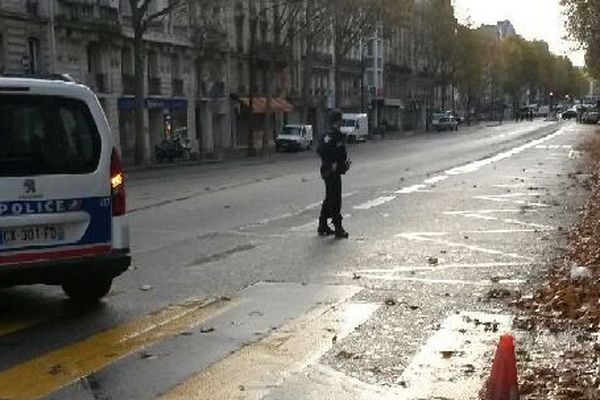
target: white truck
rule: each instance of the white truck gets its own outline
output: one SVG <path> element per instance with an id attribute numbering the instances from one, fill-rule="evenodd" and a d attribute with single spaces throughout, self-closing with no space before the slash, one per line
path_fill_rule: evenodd
<path id="1" fill-rule="evenodd" d="M 276 148 L 278 151 L 293 150 L 309 150 L 313 144 L 313 130 L 311 125 L 291 124 L 284 126 L 281 132 L 276 136 Z"/>
<path id="2" fill-rule="evenodd" d="M 358 113 L 354 114 L 343 114 L 342 119 L 343 119 L 342 124 L 341 131 L 350 143 L 357 141 L 366 141 L 367 137 L 369 133 L 369 128 L 368 115 L 365 113 Z"/>

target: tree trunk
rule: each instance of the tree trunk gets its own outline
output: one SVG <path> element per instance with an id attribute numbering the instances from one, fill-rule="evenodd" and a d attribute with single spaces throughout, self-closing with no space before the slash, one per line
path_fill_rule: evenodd
<path id="1" fill-rule="evenodd" d="M 334 97 L 335 101 L 334 106 L 335 109 L 341 109 L 341 96 L 341 74 L 339 60 L 337 53 L 334 60 Z"/>
<path id="2" fill-rule="evenodd" d="M 301 123 L 308 123 L 308 119 L 309 109 L 311 104 L 310 93 L 310 89 L 312 73 L 312 45 L 309 44 L 307 39 L 307 50 L 305 55 L 302 82 L 302 98 Z"/>
<path id="3" fill-rule="evenodd" d="M 146 143 L 147 137 L 144 125 L 144 98 L 145 94 L 144 87 L 144 59 L 143 34 L 140 30 L 136 28 L 134 40 L 134 82 L 135 90 L 134 113 L 135 137 L 135 165 L 145 165 L 149 163 L 149 156 L 146 150 Z"/>
<path id="4" fill-rule="evenodd" d="M 267 85 L 266 101 L 265 120 L 265 128 L 262 133 L 262 155 L 264 156 L 271 157 L 271 151 L 270 146 L 271 138 L 273 134 L 273 121 L 272 121 L 274 113 L 271 108 L 271 101 L 274 92 L 273 87 L 273 80 L 275 77 L 275 63 L 272 59 L 269 63 L 269 71 Z"/>

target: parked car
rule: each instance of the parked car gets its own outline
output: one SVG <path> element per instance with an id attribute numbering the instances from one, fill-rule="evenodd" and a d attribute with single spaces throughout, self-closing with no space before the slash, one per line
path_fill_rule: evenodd
<path id="1" fill-rule="evenodd" d="M 595 109 L 591 109 L 593 110 L 589 110 L 584 113 L 582 118 L 582 122 L 588 124 L 596 124 L 599 122 L 600 118 L 600 112 Z"/>
<path id="2" fill-rule="evenodd" d="M 577 109 L 576 107 L 571 107 L 571 108 L 564 110 L 561 114 L 561 118 L 564 120 L 569 120 L 573 118 L 576 118 L 578 114 Z"/>
<path id="3" fill-rule="evenodd" d="M 456 131 L 458 130 L 459 122 L 453 114 L 449 113 L 434 113 L 432 119 L 432 128 L 438 131 L 451 130 Z"/>
<path id="4" fill-rule="evenodd" d="M 313 132 L 312 125 L 285 125 L 282 130 L 277 136 L 275 142 L 277 151 L 294 150 L 308 150 L 312 147 L 314 138 L 313 137 Z"/>
<path id="5" fill-rule="evenodd" d="M 61 285 L 68 296 L 82 302 L 95 301 L 109 292 L 113 279 L 125 271 L 130 265 L 128 225 L 123 171 L 118 150 L 102 108 L 96 96 L 88 88 L 54 76 L 42 78 L 4 78 L 0 76 L 0 286 L 38 284 Z"/>
<path id="6" fill-rule="evenodd" d="M 369 124 L 368 115 L 364 113 L 360 114 L 343 114 L 342 118 L 343 118 L 342 124 L 341 131 L 346 137 L 348 142 L 352 143 L 358 141 L 366 141 L 367 137 L 369 133 Z"/>

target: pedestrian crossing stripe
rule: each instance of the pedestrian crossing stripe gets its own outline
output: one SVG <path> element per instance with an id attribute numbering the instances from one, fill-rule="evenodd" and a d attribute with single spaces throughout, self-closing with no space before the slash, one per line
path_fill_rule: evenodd
<path id="1" fill-rule="evenodd" d="M 190 377 L 159 398 L 161 400 L 176 400 L 181 399 L 202 400 L 260 399 L 282 383 L 287 377 L 317 362 L 319 358 L 337 342 L 347 336 L 366 321 L 380 306 L 370 303 L 344 303 L 317 306 L 307 313 L 289 322 L 265 338 L 241 349 L 205 370 Z"/>
<path id="2" fill-rule="evenodd" d="M 197 326 L 240 302 L 223 298 L 216 300 L 193 300 L 177 305 L 169 306 L 159 311 L 144 316 L 136 320 L 92 336 L 79 342 L 58 349 L 33 359 L 0 373 L 0 398 L 15 400 L 35 399 L 50 394 L 127 356 L 166 338 L 176 335 L 180 332 Z"/>

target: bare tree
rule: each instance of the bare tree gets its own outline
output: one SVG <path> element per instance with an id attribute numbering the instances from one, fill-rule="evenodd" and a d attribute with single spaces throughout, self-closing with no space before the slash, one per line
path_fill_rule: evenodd
<path id="1" fill-rule="evenodd" d="M 325 35 L 331 32 L 330 20 L 328 16 L 327 9 L 321 1 L 317 0 L 306 0 L 301 13 L 296 23 L 296 29 L 298 41 L 304 43 L 304 51 L 302 63 L 302 108 L 301 117 L 303 122 L 308 121 L 308 112 L 310 105 L 310 86 L 313 75 L 313 71 L 318 44 L 323 44 Z"/>
<path id="2" fill-rule="evenodd" d="M 147 146 L 147 136 L 144 129 L 144 99 L 145 95 L 144 86 L 144 61 L 145 51 L 143 38 L 145 34 L 154 22 L 169 14 L 184 3 L 180 0 L 170 0 L 167 6 L 155 11 L 149 11 L 149 7 L 153 0 L 129 0 L 132 16 L 132 26 L 134 34 L 134 77 L 135 99 L 134 111 L 135 127 L 135 165 L 143 165 L 149 163 L 149 155 L 146 150 Z"/>

